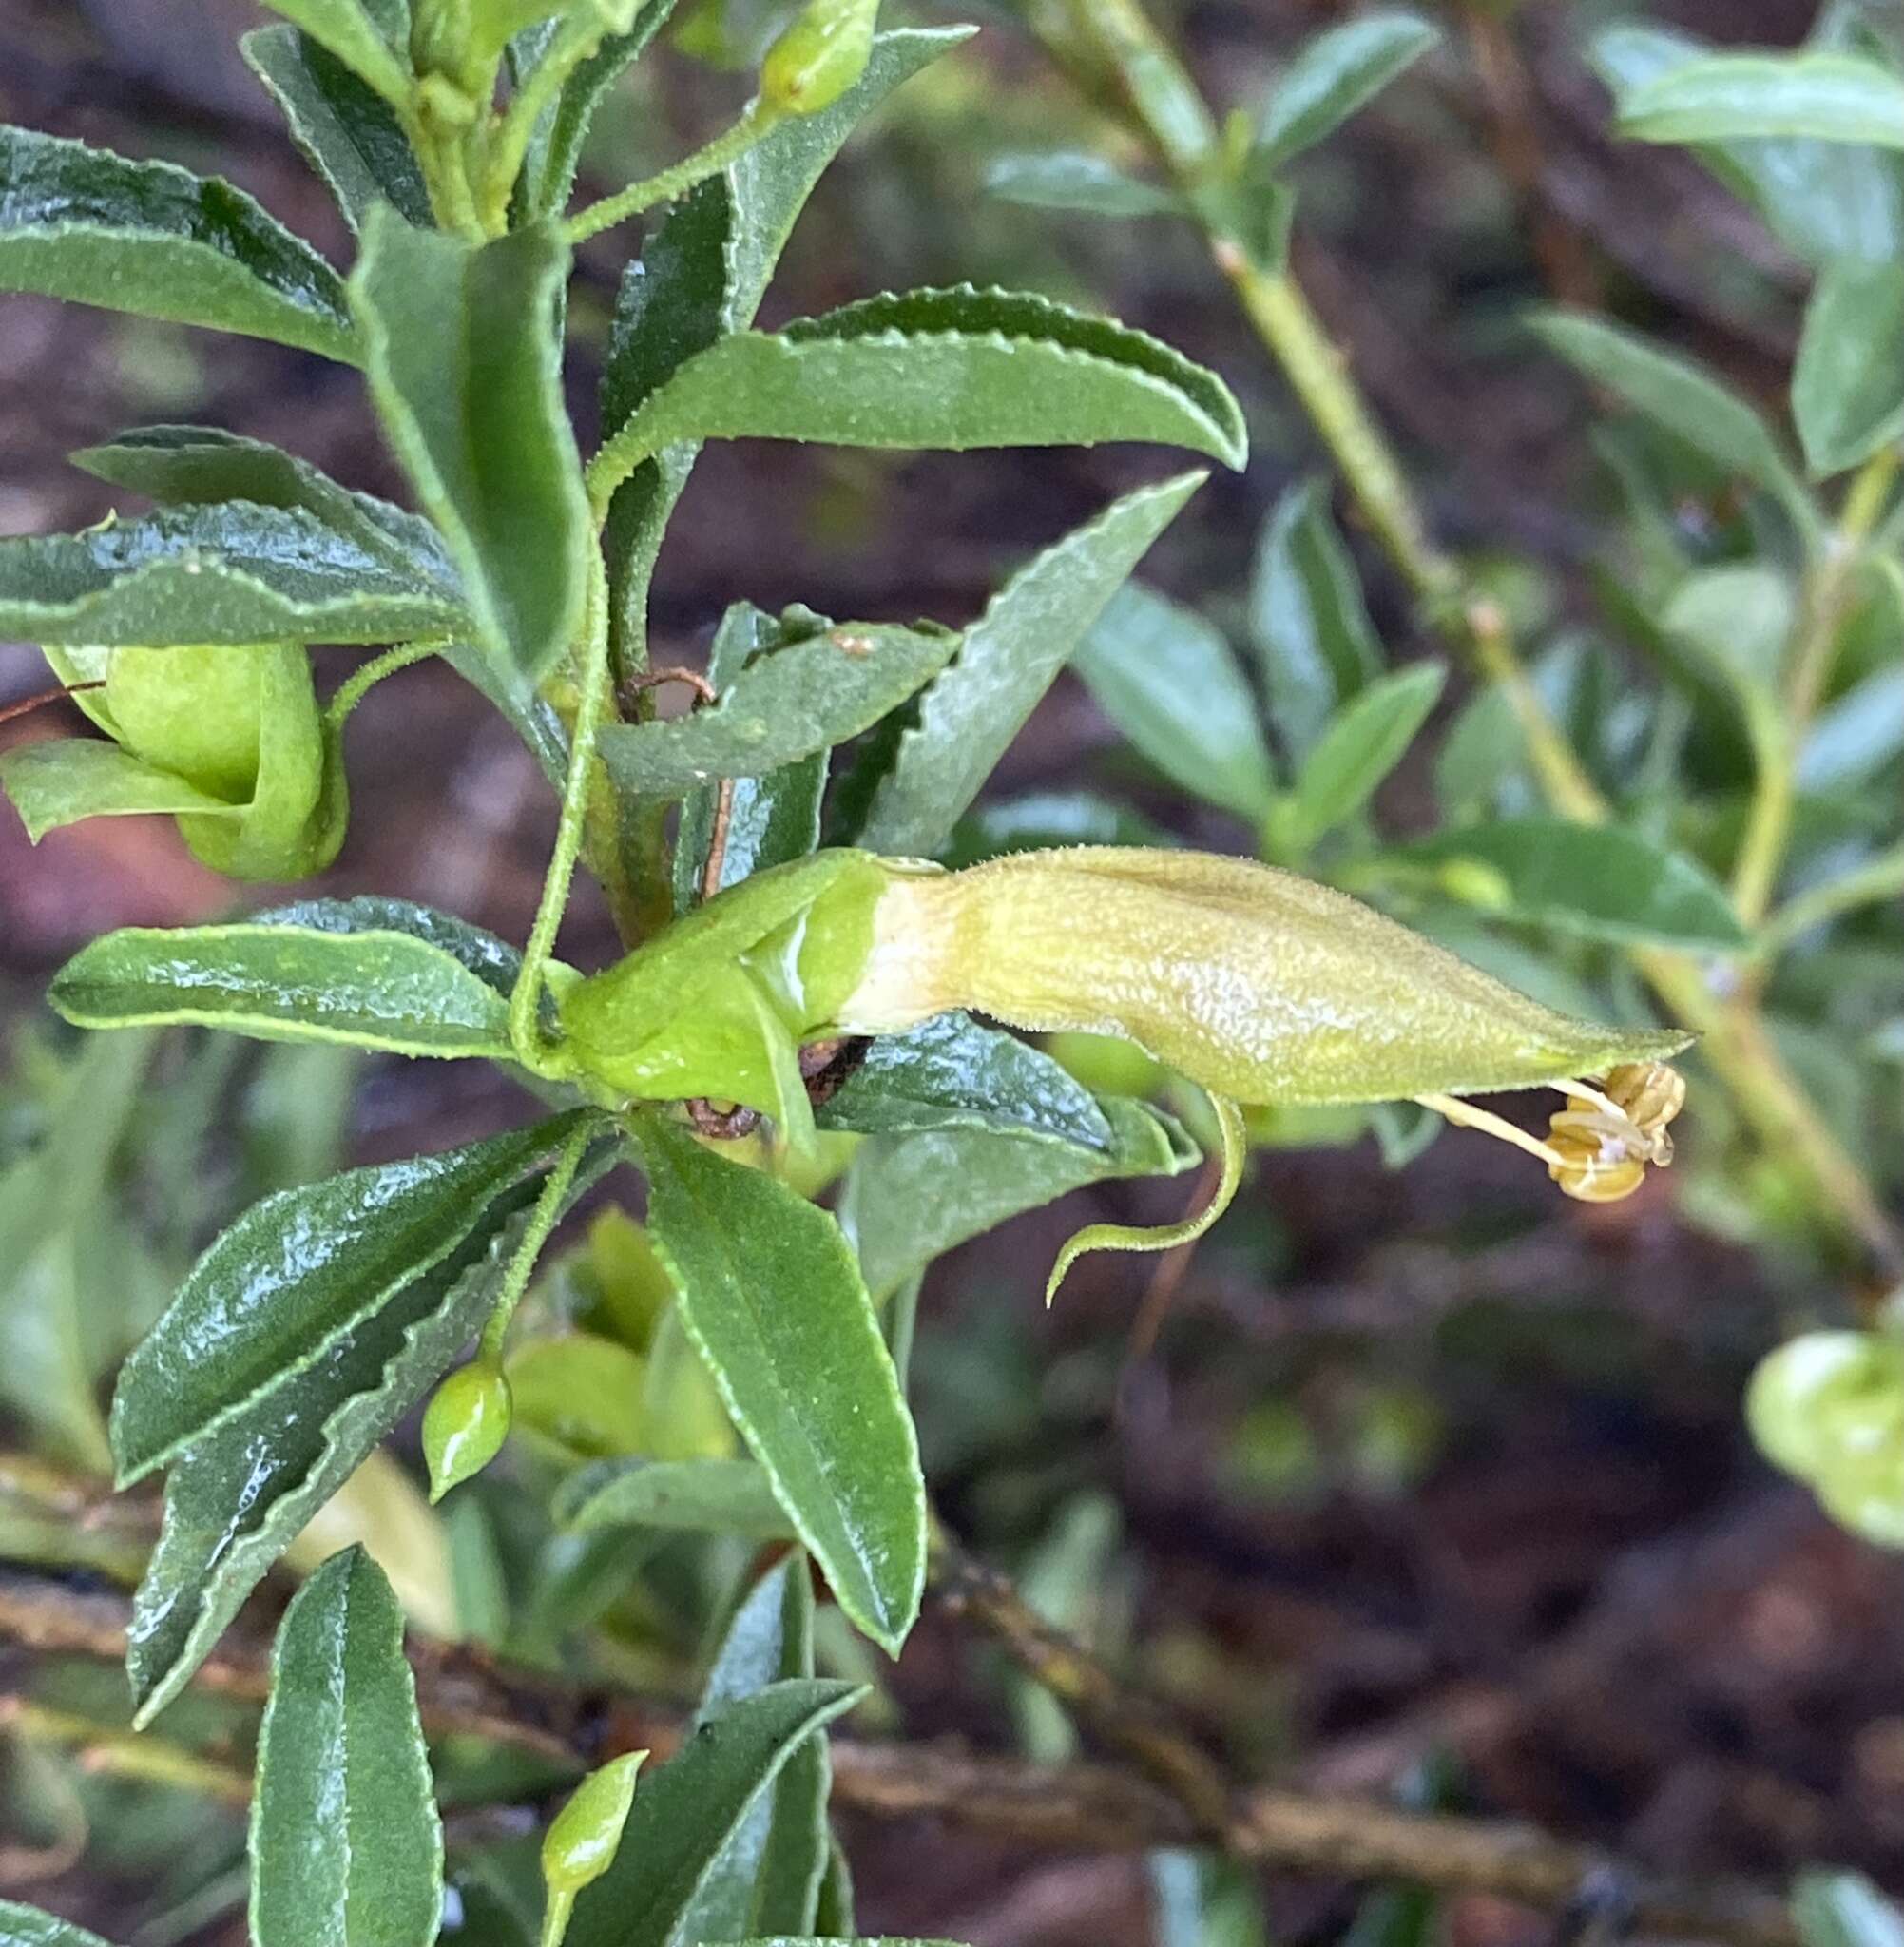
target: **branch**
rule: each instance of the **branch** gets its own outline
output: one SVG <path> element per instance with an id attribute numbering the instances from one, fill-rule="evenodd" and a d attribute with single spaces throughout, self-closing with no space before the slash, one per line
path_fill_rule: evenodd
<path id="1" fill-rule="evenodd" d="M 1206 1840 L 1260 1867 L 1349 1880 L 1405 1879 L 1446 1891 L 1484 1891 L 1552 1912 L 1568 1908 L 1586 1886 L 1611 1879 L 1642 1932 L 1743 1947 L 1798 1947 L 1784 1903 L 1761 1889 L 1735 1881 L 1681 1882 L 1651 1877 L 1596 1852 L 1510 1822 L 1408 1813 L 1359 1800 L 1259 1788 L 1237 1789 L 1159 1706 L 1136 1696 L 1085 1649 L 1035 1617 L 1008 1581 L 941 1540 L 940 1600 L 985 1630 L 1148 1775 L 1097 1763 L 1046 1767 L 941 1743 L 896 1745 L 837 1735 L 831 1740 L 835 1804 L 877 1819 L 929 1819 L 1036 1850 L 1130 1851 Z M 578 1690 L 502 1666 L 477 1649 L 411 1638 L 422 1720 L 430 1736 L 473 1735 L 584 1768 L 643 1745 L 664 1757 L 679 1744 L 687 1717 L 680 1706 L 615 1690 Z M 81 1590 L 55 1577 L 0 1566 L 0 1647 L 115 1661 L 123 1657 L 130 1606 L 120 1596 Z M 268 1686 L 268 1648 L 232 1631 L 193 1679 L 200 1687 L 261 1704 Z"/>

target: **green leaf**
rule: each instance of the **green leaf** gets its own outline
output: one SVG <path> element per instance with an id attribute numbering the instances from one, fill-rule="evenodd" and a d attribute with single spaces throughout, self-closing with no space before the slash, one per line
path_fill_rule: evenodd
<path id="1" fill-rule="evenodd" d="M 1804 1947 L 1904 1947 L 1904 1916 L 1864 1874 L 1809 1868 L 1797 1875 L 1791 1899 L 1792 1917 Z"/>
<path id="2" fill-rule="evenodd" d="M 712 778 L 764 776 L 860 733 L 911 695 L 946 664 L 958 646 L 957 634 L 928 627 L 912 629 L 886 624 L 842 624 L 780 648 L 745 668 L 715 704 L 671 720 L 607 726 L 599 742 L 608 773 L 625 791 L 654 797 L 681 797 Z"/>
<path id="3" fill-rule="evenodd" d="M 177 322 L 260 337 L 354 364 L 359 356 L 340 280 L 328 264 L 249 197 L 222 180 L 201 178 L 168 164 L 132 161 L 73 141 L 0 126 L 0 290 L 27 291 Z"/>
<path id="4" fill-rule="evenodd" d="M 937 1015 L 906 1033 L 875 1037 L 845 1083 L 815 1112 L 818 1128 L 874 1134 L 911 1134 L 935 1129 L 961 1128 L 1044 1135 L 1080 1147 L 1108 1152 L 1112 1145 L 1111 1130 L 1095 1098 L 1051 1058 L 1012 1036 L 954 1012 Z"/>
<path id="5" fill-rule="evenodd" d="M 1437 702 L 1445 684 L 1446 667 L 1431 661 L 1369 683 L 1331 723 L 1302 761 L 1288 808 L 1287 840 L 1298 855 L 1359 810 L 1405 755 Z"/>
<path id="6" fill-rule="evenodd" d="M 591 467 L 591 488 L 602 501 L 644 460 L 678 441 L 760 437 L 911 450 L 1134 441 L 1185 445 L 1240 468 L 1247 454 L 1247 435 L 1236 401 L 1220 379 L 1158 340 L 1112 321 L 1067 310 L 1040 297 L 963 286 L 876 297 L 771 334 L 737 331 L 683 363 L 606 444 Z"/>
<path id="7" fill-rule="evenodd" d="M 176 774 L 140 761 L 115 743 L 90 739 L 54 739 L 25 744 L 0 755 L 0 787 L 17 810 L 32 842 L 37 843 L 46 832 L 90 817 L 162 813 L 237 818 L 243 809 L 212 797 Z"/>
<path id="8" fill-rule="evenodd" d="M 1904 666 L 1894 666 L 1863 679 L 1820 711 L 1812 723 L 1798 761 L 1796 781 L 1802 792 L 1817 795 L 1862 783 L 1904 751 Z"/>
<path id="9" fill-rule="evenodd" d="M 1875 451 L 1904 435 L 1904 265 L 1894 261 L 1871 264 L 1846 260 L 1824 269 L 1807 306 L 1792 385 L 1792 408 L 1811 473 L 1822 477 L 1856 467 Z"/>
<path id="10" fill-rule="evenodd" d="M 405 1280 L 390 1250 L 391 1235 L 330 1227 L 336 1218 L 374 1204 L 361 1180 L 367 1176 L 409 1177 L 418 1165 L 408 1163 L 337 1178 L 267 1201 L 288 1223 L 279 1238 L 312 1238 L 310 1275 L 336 1287 L 349 1321 L 320 1340 L 312 1358 L 286 1344 L 279 1355 L 292 1361 L 240 1407 L 225 1411 L 175 1458 L 166 1480 L 163 1527 L 135 1601 L 126 1665 L 143 1725 L 177 1694 L 260 1578 L 389 1430 L 419 1402 L 487 1319 L 542 1180 L 532 1173 L 463 1208 L 461 1239 Z M 520 1135 L 420 1162 L 426 1165 L 529 1149 Z M 545 1165 L 573 1121 L 559 1118 L 525 1134 L 545 1139 L 528 1165 Z M 393 1288 L 382 1303 L 356 1303 L 352 1264 L 370 1282 L 390 1274 Z M 234 1226 L 267 1242 L 255 1209 Z M 228 1231 L 200 1262 L 231 1257 Z M 143 1398 L 138 1417 L 145 1432 L 159 1417 Z M 452 1167 L 438 1172 L 439 1186 L 474 1172 Z M 600 1170 L 584 1166 L 574 1195 Z M 204 1286 L 197 1272 L 180 1301 Z M 308 1233 L 294 1228 L 300 1212 L 312 1220 Z M 443 1211 L 442 1228 L 452 1228 L 457 1211 Z"/>
<path id="11" fill-rule="evenodd" d="M 100 1937 L 76 1925 L 36 1909 L 0 1899 L 0 1947 L 109 1947 Z"/>
<path id="12" fill-rule="evenodd" d="M 1074 845 L 1168 846 L 1174 839 L 1125 806 L 1087 792 L 1037 792 L 980 805 L 960 821 L 941 857 L 952 869 L 1011 853 Z"/>
<path id="13" fill-rule="evenodd" d="M 411 1669 L 403 1652 L 403 1618 L 386 1575 L 358 1546 L 333 1556 L 305 1582 L 287 1610 L 274 1648 L 270 1694 L 261 1721 L 250 1831 L 252 1938 L 261 1942 L 304 1942 L 326 1947 L 433 1947 L 443 1907 L 443 1842 Z"/>
<path id="14" fill-rule="evenodd" d="M 1260 536 L 1249 598 L 1250 635 L 1262 678 L 1271 724 L 1293 760 L 1304 758 L 1337 709 L 1383 668 L 1384 656 L 1368 616 L 1357 573 L 1329 514 L 1327 484 L 1313 479 L 1288 491 L 1278 503 Z"/>
<path id="15" fill-rule="evenodd" d="M 1693 362 L 1665 352 L 1632 334 L 1586 316 L 1554 310 L 1538 313 L 1530 322 L 1538 337 L 1588 378 L 1610 388 L 1640 413 L 1722 468 L 1780 499 L 1804 533 L 1817 526 L 1817 511 L 1764 421 L 1749 405 Z"/>
<path id="16" fill-rule="evenodd" d="M 1193 472 L 1125 495 L 1095 519 L 1047 549 L 1010 579 L 961 638 L 954 657 L 931 684 L 918 703 L 916 723 L 902 732 L 891 765 L 876 786 L 856 842 L 888 855 L 930 857 L 938 852 L 1051 683 L 1141 558 L 1206 475 Z"/>
<path id="17" fill-rule="evenodd" d="M 860 1273 L 834 1220 L 770 1177 L 729 1162 L 698 1145 L 686 1129 L 651 1112 L 636 1125 L 636 1139 L 650 1178 L 650 1235 L 678 1290 L 681 1315 L 737 1426 L 771 1477 L 782 1506 L 826 1574 L 841 1608 L 858 1628 L 895 1656 L 917 1612 L 925 1572 L 925 1503 L 915 1436 Z"/>
<path id="18" fill-rule="evenodd" d="M 582 1531 L 628 1526 L 734 1534 L 761 1539 L 793 1538 L 794 1529 L 781 1509 L 765 1470 L 751 1460 L 704 1457 L 669 1461 L 632 1457 L 606 1459 L 584 1468 L 565 1480 L 553 1502 L 554 1516 L 563 1527 Z"/>
<path id="19" fill-rule="evenodd" d="M 60 645 L 291 642 L 375 643 L 445 636 L 466 626 L 468 618 L 454 603 L 308 512 L 237 504 L 168 511 L 77 534 L 0 539 L 0 636 Z"/>
<path id="20" fill-rule="evenodd" d="M 1082 150 L 1000 156 L 987 168 L 985 187 L 1002 200 L 1033 208 L 1079 212 L 1119 218 L 1186 213 L 1183 199 L 1168 188 L 1131 176 L 1102 157 Z"/>
<path id="21" fill-rule="evenodd" d="M 265 0 L 265 4 L 320 45 L 394 106 L 408 105 L 412 82 L 407 59 L 400 59 L 368 8 L 357 0 Z"/>
<path id="22" fill-rule="evenodd" d="M 458 565 L 480 645 L 506 689 L 528 690 L 567 654 L 580 630 L 590 529 L 573 437 L 562 394 L 553 306 L 567 277 L 570 254 L 558 230 L 545 222 L 480 246 L 412 227 L 381 207 L 368 219 L 350 291 L 362 329 L 370 389 L 392 445 Z"/>
<path id="23" fill-rule="evenodd" d="M 415 1056 L 510 1060 L 508 997 L 448 953 L 401 932 L 323 931 L 284 924 L 251 924 L 183 929 L 122 929 L 93 941 L 60 971 L 48 993 L 54 1007 L 75 1025 L 97 1028 L 190 1023 L 271 1040 L 343 1043 Z"/>
<path id="24" fill-rule="evenodd" d="M 289 25 L 257 29 L 240 37 L 242 56 L 283 113 L 296 145 L 331 192 L 349 227 L 356 233 L 375 202 L 387 200 L 408 222 L 426 227 L 433 222 L 427 187 L 407 136 L 390 104 L 320 43 Z"/>
<path id="25" fill-rule="evenodd" d="M 1841 53 L 1806 51 L 1788 54 L 1718 53 L 1683 65 L 1632 90 L 1622 100 L 1616 129 L 1624 135 L 1652 142 L 1701 142 L 1789 137 L 1904 148 L 1904 80 L 1875 61 Z"/>
<path id="26" fill-rule="evenodd" d="M 839 1682 L 792 1681 L 773 1684 L 703 1722 L 675 1758 L 644 1777 L 614 1863 L 603 1878 L 580 1894 L 564 1947 L 667 1947 L 674 1930 L 748 1811 L 804 1741 L 858 1701 L 864 1690 Z"/>
<path id="27" fill-rule="evenodd" d="M 868 1289 L 880 1301 L 944 1252 L 1009 1219 L 1090 1184 L 1127 1177 L 1181 1174 L 1202 1160 L 1199 1149 L 1173 1119 L 1134 1101 L 1099 1098 L 1113 1135 L 1110 1150 L 1052 1142 L 1048 1137 L 970 1130 L 941 1130 L 866 1145 L 849 1172 L 840 1219 L 858 1252 Z"/>
<path id="28" fill-rule="evenodd" d="M 1748 943 L 1723 890 L 1698 862 L 1633 831 L 1530 817 L 1450 832 L 1405 849 L 1401 856 L 1433 863 L 1453 858 L 1474 859 L 1499 872 L 1511 898 L 1505 915 L 1595 939 L 1673 946 L 1706 952 L 1739 952 Z"/>
<path id="29" fill-rule="evenodd" d="M 1141 585 L 1131 585 L 1117 592 L 1075 657 L 1075 670 L 1100 706 L 1141 754 L 1184 790 L 1256 822 L 1265 816 L 1274 798 L 1274 775 L 1252 692 L 1236 654 L 1220 631 L 1201 616 Z"/>
<path id="30" fill-rule="evenodd" d="M 400 899 L 373 896 L 361 896 L 344 900 L 319 898 L 298 901 L 254 915 L 250 923 L 257 926 L 289 926 L 342 935 L 396 933 L 407 935 L 450 955 L 506 1000 L 511 995 L 521 966 L 521 954 L 513 945 L 455 916 Z"/>
<path id="31" fill-rule="evenodd" d="M 1402 10 L 1371 13 L 1320 32 L 1306 41 L 1269 96 L 1258 124 L 1257 145 L 1278 164 L 1315 145 L 1385 88 L 1441 38 L 1438 29 L 1418 16 Z"/>

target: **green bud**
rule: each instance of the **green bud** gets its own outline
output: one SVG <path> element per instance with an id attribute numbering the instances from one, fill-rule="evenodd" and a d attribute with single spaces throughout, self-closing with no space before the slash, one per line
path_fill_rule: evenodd
<path id="1" fill-rule="evenodd" d="M 1904 1545 L 1904 1344 L 1874 1333 L 1837 1329 L 1805 1334 L 1784 1344 L 1760 1362 L 1746 1394 L 1746 1418 L 1756 1444 L 1773 1463 L 1811 1485 L 1831 1513 L 1846 1526 L 1890 1546 Z"/>
<path id="2" fill-rule="evenodd" d="M 769 48 L 762 62 L 760 91 L 762 104 L 773 112 L 789 115 L 812 115 L 833 105 L 860 80 L 872 53 L 879 0 L 811 0 Z"/>
<path id="3" fill-rule="evenodd" d="M 635 1795 L 637 1776 L 647 1751 L 635 1751 L 616 1758 L 591 1774 L 580 1784 L 548 1827 L 542 1845 L 541 1863 L 546 1883 L 552 1897 L 570 1899 L 607 1870 L 617 1853 Z"/>
<path id="4" fill-rule="evenodd" d="M 1435 878 L 1440 889 L 1452 898 L 1485 912 L 1504 912 L 1512 902 L 1512 888 L 1505 874 L 1487 861 L 1471 858 L 1455 857 L 1443 861 L 1436 870 Z"/>
<path id="5" fill-rule="evenodd" d="M 498 1365 L 480 1358 L 450 1374 L 438 1386 L 426 1408 L 422 1427 L 422 1444 L 430 1476 L 432 1504 L 452 1489 L 480 1472 L 492 1460 L 509 1435 L 512 1417 L 510 1385 Z"/>

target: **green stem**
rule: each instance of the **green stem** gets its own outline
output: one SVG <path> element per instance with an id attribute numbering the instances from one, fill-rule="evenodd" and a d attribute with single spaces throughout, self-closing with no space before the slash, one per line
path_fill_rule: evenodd
<path id="1" fill-rule="evenodd" d="M 566 1936 L 574 1904 L 574 1893 L 565 1890 L 550 1889 L 548 1894 L 537 1947 L 560 1947 Z"/>
<path id="2" fill-rule="evenodd" d="M 502 1361 L 510 1324 L 532 1275 L 538 1260 L 562 1214 L 583 1155 L 600 1128 L 586 1120 L 567 1140 L 538 1196 L 520 1243 L 510 1262 L 480 1340 L 478 1359 L 499 1366 Z"/>
<path id="3" fill-rule="evenodd" d="M 337 688 L 326 708 L 327 723 L 333 731 L 339 730 L 351 713 L 376 682 L 440 652 L 445 641 L 433 639 L 395 646 L 360 665 Z"/>
<path id="4" fill-rule="evenodd" d="M 570 244 L 576 244 L 658 203 L 671 201 L 725 167 L 759 143 L 779 120 L 757 101 L 749 103 L 738 122 L 684 160 L 578 212 L 564 226 Z"/>
<path id="5" fill-rule="evenodd" d="M 507 227 L 510 202 L 540 117 L 556 100 L 575 70 L 600 48 L 602 34 L 583 32 L 561 38 L 531 71 L 510 102 L 495 130 L 484 180 L 483 215 L 492 234 L 501 234 Z"/>

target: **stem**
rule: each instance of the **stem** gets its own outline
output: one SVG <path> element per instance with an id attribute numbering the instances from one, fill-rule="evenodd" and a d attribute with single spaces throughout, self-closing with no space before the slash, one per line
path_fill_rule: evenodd
<path id="1" fill-rule="evenodd" d="M 521 1241 L 508 1269 L 480 1340 L 478 1359 L 500 1365 L 512 1316 L 526 1291 L 541 1253 L 561 1216 L 584 1152 L 598 1130 L 586 1120 L 567 1140 L 539 1194 Z"/>
<path id="2" fill-rule="evenodd" d="M 433 639 L 395 646 L 362 665 L 341 683 L 326 707 L 326 723 L 334 732 L 339 729 L 369 690 L 386 677 L 436 654 L 443 645 L 441 641 Z"/>
<path id="3" fill-rule="evenodd" d="M 574 245 L 656 204 L 674 200 L 708 177 L 718 173 L 756 145 L 779 120 L 757 100 L 749 103 L 738 122 L 680 163 L 579 212 L 566 222 L 566 235 Z"/>
<path id="4" fill-rule="evenodd" d="M 496 128 L 483 189 L 483 216 L 491 234 L 500 235 L 507 227 L 510 198 L 543 111 L 554 103 L 573 72 L 601 47 L 602 34 L 586 32 L 560 38 L 518 88 Z"/>
<path id="5" fill-rule="evenodd" d="M 574 1894 L 567 1890 L 550 1889 L 548 1894 L 537 1947 L 560 1947 L 566 1936 L 574 1904 Z"/>

